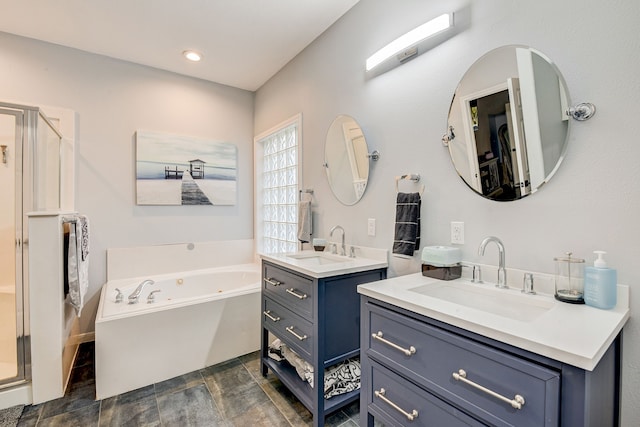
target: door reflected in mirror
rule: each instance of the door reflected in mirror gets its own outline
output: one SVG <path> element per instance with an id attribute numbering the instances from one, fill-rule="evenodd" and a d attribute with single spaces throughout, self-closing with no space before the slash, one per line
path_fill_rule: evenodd
<path id="1" fill-rule="evenodd" d="M 550 179 L 564 157 L 569 131 L 569 118 L 566 113 L 569 97 L 564 80 L 555 66 L 546 56 L 536 50 L 523 46 L 505 46 L 489 52 L 476 61 L 464 75 L 455 92 L 449 112 L 448 125 L 452 127 L 455 135 L 448 145 L 452 161 L 458 173 L 467 185 L 477 193 L 492 200 L 503 201 L 517 200 L 535 192 Z"/>
<path id="2" fill-rule="evenodd" d="M 340 202 L 346 205 L 353 205 L 361 199 L 365 191 L 369 175 L 369 168 L 368 147 L 362 130 L 356 121 L 352 117 L 345 115 L 340 115 L 333 122 L 328 130 L 325 145 L 325 168 L 328 181 L 334 195 Z"/>

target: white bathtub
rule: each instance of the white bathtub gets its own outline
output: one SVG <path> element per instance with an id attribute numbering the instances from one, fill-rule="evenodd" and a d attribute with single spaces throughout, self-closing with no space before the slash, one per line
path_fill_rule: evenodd
<path id="1" fill-rule="evenodd" d="M 242 264 L 233 266 L 108 281 L 102 289 L 95 325 L 96 341 L 96 390 L 98 400 L 155 383 L 237 357 L 258 350 L 260 346 L 260 264 Z M 155 283 L 144 288 L 137 304 L 128 304 L 127 296 L 145 279 L 152 279 Z M 116 303 L 117 287 L 125 297 L 121 303 Z M 149 292 L 161 290 L 154 294 L 154 303 L 146 303 Z"/>

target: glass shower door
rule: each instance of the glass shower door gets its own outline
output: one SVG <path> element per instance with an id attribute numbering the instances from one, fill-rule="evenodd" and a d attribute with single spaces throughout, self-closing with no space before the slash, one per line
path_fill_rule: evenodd
<path id="1" fill-rule="evenodd" d="M 23 242 L 22 177 L 23 168 L 22 161 L 23 129 L 24 115 L 22 110 L 17 110 L 0 108 L 0 272 L 0 388 L 25 379 L 24 325 L 23 306 L 23 271 L 22 246 Z"/>

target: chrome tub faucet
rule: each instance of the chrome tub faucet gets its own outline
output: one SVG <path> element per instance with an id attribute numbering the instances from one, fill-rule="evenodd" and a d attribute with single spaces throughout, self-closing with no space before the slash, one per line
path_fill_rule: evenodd
<path id="1" fill-rule="evenodd" d="M 128 303 L 131 304 L 137 304 L 141 293 L 146 285 L 151 285 L 155 283 L 153 280 L 147 279 L 140 283 L 134 291 L 128 297 Z"/>

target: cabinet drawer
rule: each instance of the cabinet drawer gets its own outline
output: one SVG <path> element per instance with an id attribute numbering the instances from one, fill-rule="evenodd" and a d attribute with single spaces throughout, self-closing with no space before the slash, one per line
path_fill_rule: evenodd
<path id="1" fill-rule="evenodd" d="M 262 325 L 300 355 L 308 361 L 311 360 L 313 348 L 313 327 L 311 323 L 297 315 L 278 303 L 268 298 L 263 298 L 263 302 Z"/>
<path id="2" fill-rule="evenodd" d="M 313 311 L 314 287 L 311 279 L 294 274 L 285 270 L 269 264 L 263 264 L 263 291 L 268 295 L 298 314 L 312 321 Z"/>
<path id="3" fill-rule="evenodd" d="M 368 304 L 370 330 L 363 345 L 368 355 L 415 382 L 441 398 L 493 425 L 504 426 L 510 425 L 525 426 L 553 426 L 558 424 L 560 376 L 557 372 L 475 341 L 446 331 L 428 324 L 377 306 Z M 520 395 L 524 401 L 520 409 L 516 409 L 518 399 Z M 515 404 L 501 400 L 497 395 L 502 396 Z M 474 386 L 479 385 L 485 389 Z"/>
<path id="4" fill-rule="evenodd" d="M 367 391 L 367 409 L 374 414 L 380 414 L 383 422 L 388 421 L 394 425 L 413 426 L 455 427 L 460 426 L 483 426 L 483 424 L 475 420 L 454 407 L 388 370 L 375 362 L 371 362 L 369 372 L 371 389 Z"/>

